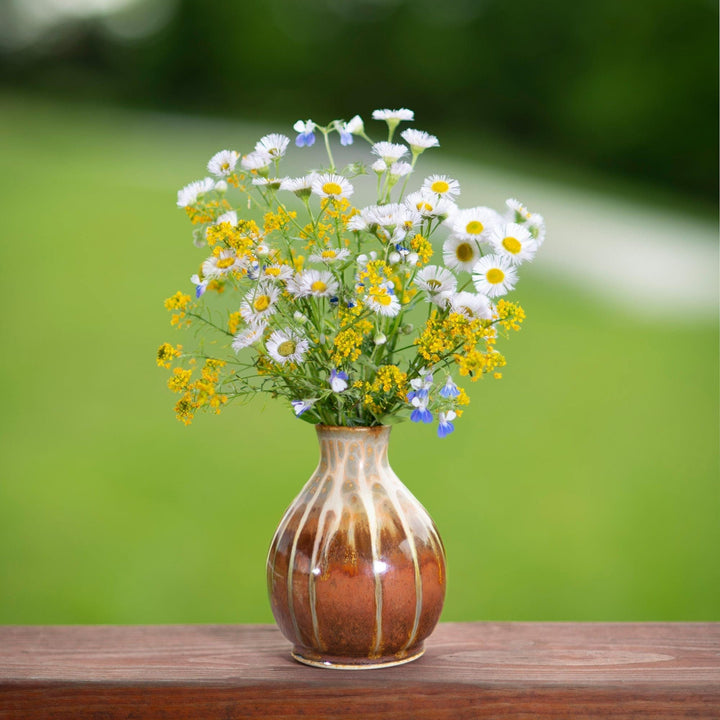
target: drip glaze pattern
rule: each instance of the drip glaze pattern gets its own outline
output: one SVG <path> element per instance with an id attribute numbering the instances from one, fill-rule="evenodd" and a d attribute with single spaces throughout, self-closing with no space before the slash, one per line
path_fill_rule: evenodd
<path id="1" fill-rule="evenodd" d="M 267 561 L 268 587 L 273 614 L 283 634 L 294 644 L 293 657 L 306 664 L 340 668 L 364 668 L 406 663 L 422 655 L 424 642 L 439 621 L 446 587 L 444 547 L 432 519 L 388 465 L 388 442 L 391 427 L 356 428 L 316 426 L 321 449 L 318 468 L 283 517 L 273 539 Z"/>

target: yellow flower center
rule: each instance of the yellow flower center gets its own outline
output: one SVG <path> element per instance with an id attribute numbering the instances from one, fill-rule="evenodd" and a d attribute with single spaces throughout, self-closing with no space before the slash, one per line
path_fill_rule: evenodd
<path id="1" fill-rule="evenodd" d="M 296 343 L 291 340 L 286 340 L 279 345 L 277 349 L 278 354 L 282 357 L 288 357 L 294 353 L 296 348 Z"/>
<path id="2" fill-rule="evenodd" d="M 260 295 L 254 300 L 253 306 L 257 312 L 261 312 L 267 309 L 270 305 L 271 300 L 270 296 L 266 295 Z"/>
<path id="3" fill-rule="evenodd" d="M 509 252 L 513 254 L 518 254 L 522 249 L 522 245 L 516 238 L 512 237 L 505 237 L 502 242 L 503 247 Z"/>
<path id="4" fill-rule="evenodd" d="M 265 274 L 271 276 L 277 277 L 280 273 L 280 268 L 276 267 L 269 267 L 265 268 Z"/>
<path id="5" fill-rule="evenodd" d="M 229 256 L 231 257 L 227 257 L 219 259 L 216 264 L 219 269 L 226 269 L 233 265 L 235 261 L 235 257 Z"/>
<path id="6" fill-rule="evenodd" d="M 434 290 L 439 288 L 443 285 L 442 284 L 439 280 L 435 279 L 430 279 L 425 282 L 430 290 Z"/>
<path id="7" fill-rule="evenodd" d="M 457 246 L 455 250 L 457 259 L 461 262 L 466 263 L 473 259 L 474 255 L 473 247 L 468 243 L 462 243 Z"/>
<path id="8" fill-rule="evenodd" d="M 338 183 L 332 182 L 326 182 L 322 187 L 323 192 L 328 195 L 338 195 L 342 193 L 342 187 Z"/>
<path id="9" fill-rule="evenodd" d="M 230 166 L 228 162 L 226 162 L 221 165 L 221 170 L 226 171 L 228 170 Z"/>
<path id="10" fill-rule="evenodd" d="M 332 259 L 336 257 L 336 253 L 334 250 L 330 249 L 329 250 L 325 250 L 321 253 L 321 257 L 327 259 Z"/>
<path id="11" fill-rule="evenodd" d="M 502 283 L 505 277 L 504 273 L 501 269 L 497 268 L 491 268 L 486 274 L 487 281 L 491 284 L 498 284 Z"/>
<path id="12" fill-rule="evenodd" d="M 422 212 L 423 211 L 430 212 L 434 209 L 431 205 L 426 202 L 421 201 L 416 204 L 416 207 L 418 211 Z"/>
<path id="13" fill-rule="evenodd" d="M 327 289 L 327 285 L 323 281 L 317 280 L 311 284 L 311 288 L 312 292 L 317 293 L 324 293 Z"/>
<path id="14" fill-rule="evenodd" d="M 446 193 L 449 189 L 449 184 L 445 181 L 440 180 L 436 180 L 436 181 L 432 183 L 431 188 L 432 191 L 438 194 Z"/>
<path id="15" fill-rule="evenodd" d="M 481 222 L 477 220 L 473 220 L 467 224 L 466 229 L 467 234 L 480 234 L 484 231 L 484 226 Z"/>
<path id="16" fill-rule="evenodd" d="M 373 299 L 379 304 L 386 307 L 390 305 L 392 300 L 390 296 L 386 294 L 382 293 L 383 294 L 374 294 Z"/>

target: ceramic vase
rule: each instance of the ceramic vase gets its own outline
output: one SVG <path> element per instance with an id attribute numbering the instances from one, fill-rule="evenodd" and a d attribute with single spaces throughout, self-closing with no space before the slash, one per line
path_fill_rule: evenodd
<path id="1" fill-rule="evenodd" d="M 267 562 L 268 587 L 273 614 L 283 634 L 293 645 L 292 655 L 297 661 L 314 666 L 344 669 L 363 669 L 403 664 L 419 658 L 424 652 L 423 644 L 439 620 L 446 589 L 446 565 L 443 545 L 431 517 L 394 473 L 388 462 L 389 426 L 358 428 L 316 426 L 320 447 L 320 459 L 317 469 L 284 515 L 272 541 Z"/>

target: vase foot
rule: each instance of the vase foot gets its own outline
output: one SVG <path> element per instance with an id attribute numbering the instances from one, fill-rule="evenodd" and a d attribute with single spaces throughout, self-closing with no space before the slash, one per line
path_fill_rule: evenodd
<path id="1" fill-rule="evenodd" d="M 420 645 L 405 653 L 385 656 L 377 658 L 359 658 L 324 655 L 313 653 L 305 653 L 300 649 L 296 648 L 291 651 L 292 657 L 297 661 L 308 666 L 340 670 L 363 670 L 384 668 L 407 664 L 421 657 L 425 651 L 424 647 Z"/>

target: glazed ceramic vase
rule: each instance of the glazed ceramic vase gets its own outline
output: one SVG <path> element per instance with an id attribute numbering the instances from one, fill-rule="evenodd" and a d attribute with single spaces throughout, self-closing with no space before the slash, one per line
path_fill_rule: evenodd
<path id="1" fill-rule="evenodd" d="M 423 643 L 438 622 L 443 604 L 446 584 L 444 547 L 431 517 L 392 471 L 388 461 L 389 426 L 362 428 L 316 426 L 321 449 L 318 468 L 283 517 L 273 539 L 267 561 L 268 586 L 273 614 L 283 634 L 293 645 L 292 657 L 312 666 L 347 669 L 363 669 L 407 663 L 423 655 Z"/>

